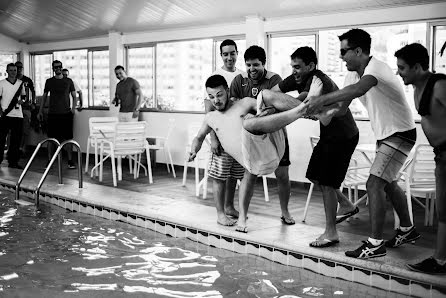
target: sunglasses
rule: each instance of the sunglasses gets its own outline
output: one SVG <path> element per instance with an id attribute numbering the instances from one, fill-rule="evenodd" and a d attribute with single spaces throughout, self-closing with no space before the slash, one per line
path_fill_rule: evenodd
<path id="1" fill-rule="evenodd" d="M 341 47 L 340 52 L 341 56 L 344 56 L 349 50 L 353 50 L 357 47 L 351 47 L 347 48 L 344 49 L 342 48 Z"/>
<path id="2" fill-rule="evenodd" d="M 62 69 L 62 66 L 53 66 L 53 69 Z"/>

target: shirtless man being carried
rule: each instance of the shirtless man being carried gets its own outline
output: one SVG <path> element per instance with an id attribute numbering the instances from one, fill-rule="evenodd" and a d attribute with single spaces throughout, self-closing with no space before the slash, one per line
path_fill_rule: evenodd
<path id="1" fill-rule="evenodd" d="M 229 101 L 229 90 L 225 79 L 219 75 L 212 75 L 206 82 L 206 87 L 210 100 L 216 110 L 206 114 L 203 124 L 191 146 L 190 160 L 194 159 L 208 133 L 214 130 L 224 150 L 238 162 L 246 168 L 239 191 L 239 197 L 240 213 L 238 225 L 236 231 L 247 233 L 246 221 L 248 208 L 253 192 L 252 187 L 247 187 L 247 181 L 261 175 L 273 172 L 278 165 L 284 153 L 285 143 L 283 132 L 279 129 L 305 115 L 307 105 L 300 105 L 282 113 L 260 117 L 254 117 L 248 114 L 257 114 L 257 99 L 247 97 L 237 101 Z M 273 132 L 269 131 L 265 138 L 263 134 L 267 131 L 256 129 L 260 126 L 264 127 L 267 122 L 272 126 L 276 127 L 278 122 L 281 126 Z M 223 206 L 223 202 L 216 202 L 218 217 L 223 216 L 225 212 L 218 206 Z M 260 146 L 261 150 L 254 150 Z"/>

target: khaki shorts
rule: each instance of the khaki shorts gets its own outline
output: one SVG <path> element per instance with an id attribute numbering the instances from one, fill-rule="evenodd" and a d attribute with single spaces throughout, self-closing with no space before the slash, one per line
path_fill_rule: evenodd
<path id="1" fill-rule="evenodd" d="M 379 177 L 388 182 L 391 183 L 397 179 L 399 172 L 403 166 L 410 152 L 414 145 L 414 143 L 408 141 L 400 137 L 393 135 L 385 139 L 377 141 L 377 147 L 376 156 L 370 170 L 370 174 Z"/>
<path id="2" fill-rule="evenodd" d="M 226 152 L 222 152 L 220 156 L 211 153 L 211 157 L 209 161 L 209 167 L 208 165 L 209 172 L 209 176 L 215 179 L 221 180 L 225 180 L 230 177 L 237 179 L 243 179 L 244 174 L 245 170 L 243 166 L 242 166 L 233 158 Z"/>

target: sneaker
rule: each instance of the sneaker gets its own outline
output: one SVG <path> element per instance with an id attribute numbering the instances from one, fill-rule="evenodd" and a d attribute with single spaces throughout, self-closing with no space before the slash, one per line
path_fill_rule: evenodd
<path id="1" fill-rule="evenodd" d="M 68 168 L 71 169 L 76 169 L 76 166 L 73 161 L 68 161 Z"/>
<path id="2" fill-rule="evenodd" d="M 405 243 L 412 242 L 413 242 L 421 237 L 421 235 L 416 231 L 415 227 L 412 227 L 409 231 L 405 232 L 401 231 L 399 227 L 396 231 L 396 232 L 395 236 L 391 239 L 387 241 L 385 241 L 385 246 L 388 247 L 394 248 L 399 246 Z"/>
<path id="3" fill-rule="evenodd" d="M 355 250 L 351 251 L 346 251 L 345 254 L 346 256 L 355 258 L 364 259 L 379 257 L 387 255 L 386 254 L 386 249 L 384 245 L 384 241 L 379 245 L 375 246 L 369 242 L 367 241 L 362 241 L 363 243 L 360 247 Z"/>
<path id="4" fill-rule="evenodd" d="M 418 263 L 414 264 L 407 264 L 406 266 L 411 270 L 423 273 L 437 275 L 442 275 L 446 274 L 446 264 L 442 265 L 438 264 L 438 262 L 432 257 L 430 257 Z"/>

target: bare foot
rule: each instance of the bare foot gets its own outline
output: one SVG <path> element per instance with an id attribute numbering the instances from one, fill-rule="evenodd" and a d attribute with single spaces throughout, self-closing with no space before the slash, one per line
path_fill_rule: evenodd
<path id="1" fill-rule="evenodd" d="M 239 216 L 239 212 L 233 207 L 225 209 L 225 212 L 226 216 L 232 217 L 234 218 L 238 218 Z"/>
<path id="2" fill-rule="evenodd" d="M 235 230 L 235 231 L 243 233 L 247 233 L 248 232 L 248 228 L 247 226 L 243 226 L 237 225 L 236 229 Z"/>
<path id="3" fill-rule="evenodd" d="M 219 224 L 225 226 L 232 226 L 236 224 L 237 222 L 237 220 L 234 220 L 229 218 L 225 216 L 220 217 L 219 215 L 217 222 Z"/>

